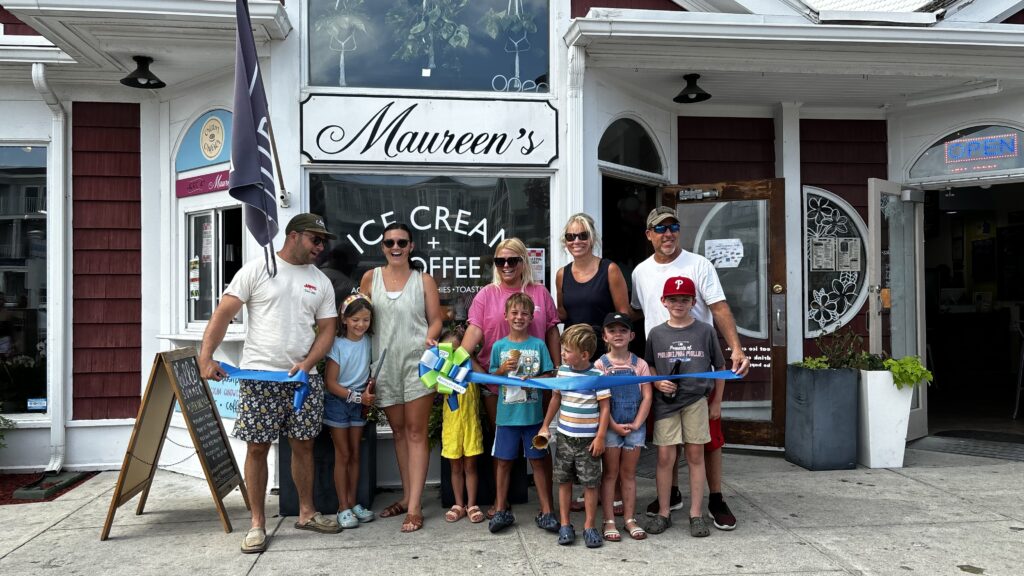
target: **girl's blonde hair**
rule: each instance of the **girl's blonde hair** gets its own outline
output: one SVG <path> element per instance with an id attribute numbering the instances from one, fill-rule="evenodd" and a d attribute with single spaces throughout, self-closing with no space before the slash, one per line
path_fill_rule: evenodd
<path id="1" fill-rule="evenodd" d="M 561 337 L 561 343 L 563 347 L 567 347 L 586 354 L 589 359 L 596 350 L 597 344 L 597 338 L 593 328 L 590 325 L 581 323 L 570 326 L 563 333 Z"/>
<path id="2" fill-rule="evenodd" d="M 534 281 L 528 255 L 527 249 L 524 243 L 518 237 L 513 237 L 504 240 L 497 244 L 494 251 L 495 257 L 503 249 L 507 249 L 512 251 L 523 260 L 520 267 L 522 278 L 522 283 L 520 287 L 522 289 L 535 282 Z M 500 286 L 502 283 L 499 268 L 492 263 L 492 284 Z"/>
<path id="3" fill-rule="evenodd" d="M 600 248 L 601 244 L 600 237 L 596 230 L 596 226 L 592 217 L 585 213 L 577 213 L 570 216 L 566 224 L 563 229 L 560 239 L 563 249 L 567 249 L 567 243 L 565 239 L 565 234 L 569 232 L 569 228 L 574 224 L 578 224 L 585 231 L 589 234 L 592 244 L 592 252 L 596 252 Z"/>

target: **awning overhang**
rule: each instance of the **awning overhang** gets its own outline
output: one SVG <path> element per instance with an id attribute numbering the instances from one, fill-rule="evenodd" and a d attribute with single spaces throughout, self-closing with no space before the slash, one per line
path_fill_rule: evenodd
<path id="1" fill-rule="evenodd" d="M 39 33 L 56 49 L 66 55 L 48 71 L 51 81 L 67 83 L 113 84 L 135 68 L 133 55 L 145 55 L 154 58 L 153 71 L 170 86 L 180 86 L 210 74 L 230 70 L 234 62 L 235 22 L 235 2 L 227 0 L 90 0 L 86 2 L 71 0 L 3 0 L 5 8 Z M 286 38 L 293 27 L 280 0 L 248 0 L 254 37 L 258 46 Z M 17 62 L 3 57 L 14 53 L 8 45 L 0 48 L 0 65 L 7 69 Z"/>
<path id="2" fill-rule="evenodd" d="M 585 46 L 587 69 L 602 69 L 623 80 L 623 86 L 644 86 L 669 101 L 680 88 L 682 73 L 701 73 L 701 86 L 713 94 L 717 104 L 729 103 L 758 105 L 782 102 L 802 102 L 825 106 L 854 106 L 877 107 L 897 106 L 919 95 L 998 79 L 1004 91 L 1024 89 L 1024 66 L 1020 65 L 1024 46 L 1024 26 L 983 24 L 976 27 L 918 27 L 811 24 L 799 17 L 601 9 L 592 9 L 586 18 L 575 19 L 563 39 L 568 46 Z"/>

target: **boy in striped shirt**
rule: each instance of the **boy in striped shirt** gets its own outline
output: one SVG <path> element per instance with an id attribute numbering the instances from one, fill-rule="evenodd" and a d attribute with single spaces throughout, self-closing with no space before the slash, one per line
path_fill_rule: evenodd
<path id="1" fill-rule="evenodd" d="M 546 435 L 557 411 L 559 416 L 557 425 L 553 479 L 559 483 L 560 525 L 558 544 L 569 545 L 575 541 L 575 531 L 570 521 L 570 509 L 574 482 L 584 486 L 585 513 L 584 540 L 588 548 L 599 548 L 603 542 L 596 525 L 597 502 L 602 474 L 601 459 L 605 446 L 605 437 L 610 417 L 610 389 L 593 389 L 574 391 L 553 391 L 547 414 L 540 432 Z M 561 338 L 561 350 L 563 363 L 558 370 L 558 377 L 601 376 L 601 372 L 595 369 L 590 359 L 596 349 L 597 339 L 592 327 L 586 324 L 577 324 L 566 329 Z"/>

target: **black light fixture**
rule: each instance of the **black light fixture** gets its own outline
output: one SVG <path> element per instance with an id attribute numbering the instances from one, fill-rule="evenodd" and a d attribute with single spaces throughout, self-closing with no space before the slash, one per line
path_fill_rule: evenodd
<path id="1" fill-rule="evenodd" d="M 121 79 L 120 83 L 128 87 L 144 89 L 158 89 L 167 86 L 149 70 L 149 66 L 153 61 L 152 57 L 142 56 L 132 56 L 137 65 L 136 69 L 127 76 Z"/>
<path id="2" fill-rule="evenodd" d="M 672 100 L 677 103 L 693 103 L 702 102 L 710 99 L 711 95 L 702 89 L 697 85 L 697 81 L 701 76 L 698 74 L 688 74 L 683 76 L 686 84 L 683 90 Z"/>

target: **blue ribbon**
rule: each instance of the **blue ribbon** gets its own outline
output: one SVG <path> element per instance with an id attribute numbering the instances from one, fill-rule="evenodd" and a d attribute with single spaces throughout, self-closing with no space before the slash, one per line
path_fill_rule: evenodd
<path id="1" fill-rule="evenodd" d="M 685 374 L 646 376 L 606 375 L 598 376 L 585 376 L 521 379 L 473 371 L 469 369 L 472 365 L 466 353 L 456 354 L 461 348 L 453 352 L 449 345 L 448 349 L 435 347 L 426 351 L 421 359 L 419 370 L 421 378 L 428 387 L 432 387 L 428 375 L 433 375 L 434 385 L 441 389 L 440 382 L 456 383 L 463 386 L 465 382 L 525 387 L 563 391 L 581 391 L 607 388 L 632 384 L 688 378 L 735 380 L 742 377 L 728 370 Z M 462 362 L 456 363 L 452 361 L 454 357 L 465 358 Z M 450 380 L 438 379 L 437 373 L 443 377 L 450 375 Z M 448 392 L 452 398 L 456 395 Z"/>
<path id="2" fill-rule="evenodd" d="M 479 383 L 517 386 L 562 391 L 581 391 L 608 388 L 632 384 L 687 378 L 735 380 L 742 378 L 728 369 L 719 371 L 670 375 L 638 376 L 614 375 L 541 378 L 522 380 L 514 378 L 471 371 L 466 380 Z"/>
<path id="3" fill-rule="evenodd" d="M 251 370 L 243 370 L 221 361 L 220 366 L 230 378 L 238 380 L 242 379 L 274 382 L 299 384 L 294 393 L 293 404 L 294 411 L 298 413 L 310 393 L 309 376 L 305 371 L 301 370 L 290 376 L 287 371 Z"/>

